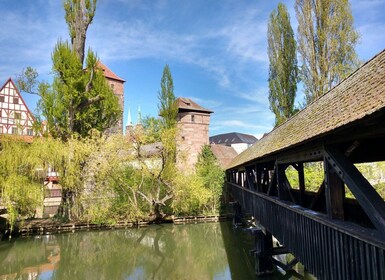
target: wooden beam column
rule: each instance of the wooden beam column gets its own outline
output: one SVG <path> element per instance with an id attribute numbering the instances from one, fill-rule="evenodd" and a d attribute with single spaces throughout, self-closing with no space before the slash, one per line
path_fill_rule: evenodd
<path id="1" fill-rule="evenodd" d="M 345 188 L 344 183 L 337 174 L 335 170 L 329 162 L 325 158 L 324 162 L 325 184 L 325 189 L 326 207 L 327 213 L 330 218 L 344 220 L 344 210 Z"/>
<path id="2" fill-rule="evenodd" d="M 254 187 L 255 178 L 254 173 L 254 166 L 247 166 L 246 169 L 246 180 L 247 184 L 246 187 L 252 190 L 256 189 Z"/>
<path id="3" fill-rule="evenodd" d="M 303 164 L 303 163 L 298 163 L 297 168 L 299 181 L 300 197 L 300 205 L 303 206 L 304 206 L 304 202 L 305 186 L 304 165 Z"/>

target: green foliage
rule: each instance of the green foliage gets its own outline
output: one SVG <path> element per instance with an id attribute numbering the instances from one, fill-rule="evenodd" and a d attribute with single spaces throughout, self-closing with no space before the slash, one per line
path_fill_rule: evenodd
<path id="1" fill-rule="evenodd" d="M 151 143 L 160 142 L 161 140 L 161 134 L 162 124 L 160 119 L 148 116 L 147 116 L 143 118 L 142 123 L 144 131 L 144 133 L 146 136 L 146 143 Z"/>
<path id="2" fill-rule="evenodd" d="M 117 98 L 110 87 L 109 87 L 101 70 L 97 68 L 97 57 L 89 50 L 86 62 L 87 70 L 83 71 L 82 64 L 72 50 L 68 43 L 59 42 L 56 46 L 53 55 L 53 63 L 54 81 L 52 86 L 45 84 L 41 84 L 39 88 L 41 98 L 39 102 L 39 108 L 48 121 L 48 128 L 53 137 L 62 139 L 66 141 L 74 135 L 85 137 L 89 136 L 91 129 L 95 129 L 102 132 L 116 123 L 117 119 L 121 113 Z"/>
<path id="3" fill-rule="evenodd" d="M 313 162 L 304 164 L 305 184 L 306 191 L 310 191 L 317 192 L 324 178 L 323 163 L 321 162 Z M 292 187 L 297 189 L 299 188 L 299 184 L 298 173 L 292 166 L 289 166 L 286 170 L 285 172 L 288 179 Z"/>
<path id="4" fill-rule="evenodd" d="M 61 142 L 51 139 L 36 139 L 34 143 L 29 144 L 11 139 L 4 139 L 2 142 L 2 148 L 0 154 L 0 203 L 6 206 L 9 216 L 8 221 L 12 229 L 17 220 L 21 218 L 30 217 L 34 217 L 36 208 L 42 206 L 43 196 L 43 186 L 42 181 L 46 173 L 47 167 L 60 166 L 63 159 L 62 156 L 63 147 Z"/>
<path id="5" fill-rule="evenodd" d="M 171 128 L 176 126 L 178 110 L 174 93 L 174 89 L 173 80 L 169 66 L 166 64 L 164 68 L 162 77 L 161 82 L 161 90 L 158 94 L 159 105 L 158 106 L 159 114 L 162 118 L 162 125 L 166 128 Z"/>
<path id="6" fill-rule="evenodd" d="M 330 0 L 326 1 L 322 0 L 311 1 L 303 0 L 296 0 L 295 7 L 298 23 L 298 48 L 302 61 L 301 74 L 301 78 L 304 84 L 306 102 L 309 103 L 328 91 L 337 84 L 357 67 L 358 63 L 357 55 L 355 51 L 355 47 L 358 42 L 359 36 L 358 32 L 354 29 L 353 18 L 349 1 L 347 0 Z"/>
<path id="7" fill-rule="evenodd" d="M 181 215 L 189 215 L 193 214 L 197 215 L 202 214 L 218 214 L 220 205 L 220 201 L 224 180 L 224 172 L 218 164 L 217 160 L 211 150 L 209 145 L 203 146 L 196 165 L 196 171 L 194 174 L 184 175 L 180 174 L 175 177 L 175 196 L 172 205 L 174 212 Z"/>
<path id="8" fill-rule="evenodd" d="M 220 202 L 220 198 L 222 194 L 225 174 L 224 170 L 219 166 L 218 162 L 213 153 L 209 145 L 204 145 L 198 159 L 196 166 L 196 172 L 197 176 L 201 178 L 203 182 L 204 187 L 209 191 L 209 204 L 210 212 L 214 213 L 219 211 Z"/>
<path id="9" fill-rule="evenodd" d="M 279 2 L 277 9 L 270 14 L 270 19 L 268 25 L 268 52 L 270 64 L 269 71 L 269 95 L 270 109 L 275 115 L 275 124 L 276 126 L 282 123 L 294 114 L 294 102 L 297 88 L 298 74 L 296 52 L 296 42 L 294 38 L 294 34 L 290 22 L 290 18 L 285 5 Z"/>
<path id="10" fill-rule="evenodd" d="M 27 68 L 23 69 L 21 74 L 17 76 L 16 81 L 19 90 L 33 94 L 37 94 L 36 90 L 37 90 L 38 83 L 37 82 L 38 74 L 37 70 L 29 66 Z"/>

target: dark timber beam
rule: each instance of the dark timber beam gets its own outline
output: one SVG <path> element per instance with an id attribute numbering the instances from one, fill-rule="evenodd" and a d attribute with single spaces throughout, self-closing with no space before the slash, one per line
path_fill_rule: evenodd
<path id="1" fill-rule="evenodd" d="M 326 207 L 327 213 L 330 218 L 344 220 L 344 207 L 345 191 L 345 187 L 344 183 L 333 168 L 331 164 L 325 159 L 324 161 L 325 179 L 325 189 Z"/>
<path id="2" fill-rule="evenodd" d="M 359 203 L 374 225 L 381 233 L 385 234 L 385 202 L 371 185 L 352 163 L 348 160 L 346 156 L 334 147 L 325 146 L 324 151 L 325 158 L 335 171 L 337 175 L 341 178 L 351 191 Z"/>
<path id="3" fill-rule="evenodd" d="M 253 190 L 255 189 L 254 186 L 255 179 L 254 172 L 254 166 L 248 166 L 244 169 L 246 169 L 246 174 L 247 188 Z"/>
<path id="4" fill-rule="evenodd" d="M 304 167 L 303 163 L 298 163 L 297 167 L 298 167 L 297 171 L 298 171 L 299 184 L 300 194 L 300 205 L 303 206 L 304 206 L 304 202 L 305 186 L 304 168 Z"/>

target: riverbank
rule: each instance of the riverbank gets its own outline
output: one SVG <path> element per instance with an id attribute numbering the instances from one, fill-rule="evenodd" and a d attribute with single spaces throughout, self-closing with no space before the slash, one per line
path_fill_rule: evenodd
<path id="1" fill-rule="evenodd" d="M 65 223 L 52 219 L 27 219 L 29 220 L 24 220 L 22 224 L 17 224 L 11 236 L 45 235 L 66 232 L 72 232 L 82 230 L 117 229 L 125 228 L 144 227 L 153 223 L 149 221 L 121 221 L 114 224 L 96 224 L 84 222 L 69 222 Z M 230 215 L 212 215 L 210 216 L 192 216 L 176 217 L 164 220 L 162 223 L 169 223 L 180 224 L 212 222 L 227 221 L 230 217 Z"/>

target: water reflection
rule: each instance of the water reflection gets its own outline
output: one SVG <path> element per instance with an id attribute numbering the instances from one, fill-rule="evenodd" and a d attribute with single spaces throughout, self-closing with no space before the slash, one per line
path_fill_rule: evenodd
<path id="1" fill-rule="evenodd" d="M 104 231 L 81 232 L 16 239 L 9 242 L 0 242 L 0 279 L 255 279 L 254 272 L 254 260 L 248 255 L 252 245 L 251 237 L 241 232 L 234 233 L 229 223 L 208 223 L 206 224 L 176 225 L 162 225 L 136 229 Z"/>

